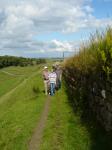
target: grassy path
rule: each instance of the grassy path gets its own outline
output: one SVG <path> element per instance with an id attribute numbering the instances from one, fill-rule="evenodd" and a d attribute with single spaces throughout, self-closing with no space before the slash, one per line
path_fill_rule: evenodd
<path id="1" fill-rule="evenodd" d="M 45 130 L 44 129 L 43 139 L 41 143 L 40 149 L 43 150 L 48 150 L 46 149 L 53 150 L 89 150 L 90 148 L 90 144 L 91 142 L 89 138 L 89 134 L 86 128 L 82 125 L 81 126 L 80 120 L 78 117 L 74 116 L 73 110 L 72 109 L 68 102 L 66 94 L 64 91 L 64 89 L 61 89 L 63 90 L 57 92 L 55 96 L 51 98 L 51 107 L 47 122 Z"/>
<path id="2" fill-rule="evenodd" d="M 29 146 L 29 150 L 38 150 L 40 146 L 41 141 L 43 134 L 44 128 L 46 124 L 46 121 L 48 116 L 50 105 L 50 99 L 49 95 L 46 99 L 46 101 L 42 114 L 38 123 L 37 122 L 37 127 L 35 128 L 34 133 L 30 141 Z"/>
<path id="3" fill-rule="evenodd" d="M 93 123 L 89 122 L 82 122 L 82 121 L 79 115 L 76 115 L 73 110 L 66 94 L 64 87 L 59 91 L 55 93 L 57 94 L 53 97 L 51 97 L 51 102 L 50 113 L 49 113 L 45 129 L 43 135 L 40 147 L 40 150 L 101 150 L 107 150 L 105 149 L 111 150 L 112 146 L 111 140 L 112 142 L 112 136 L 111 136 L 100 128 L 100 127 L 97 128 Z"/>

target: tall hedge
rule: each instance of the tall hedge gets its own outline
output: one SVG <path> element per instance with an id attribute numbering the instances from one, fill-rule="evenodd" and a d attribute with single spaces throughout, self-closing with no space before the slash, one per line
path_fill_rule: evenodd
<path id="1" fill-rule="evenodd" d="M 72 102 L 74 106 L 75 109 L 78 110 L 82 111 L 82 114 L 88 115 L 88 111 L 90 110 L 94 113 L 96 118 L 103 126 L 106 130 L 112 130 L 112 28 L 108 28 L 105 32 L 101 33 L 98 32 L 90 37 L 90 40 L 81 46 L 80 49 L 79 54 L 76 55 L 66 60 L 64 64 L 64 69 L 66 73 L 64 73 L 65 82 L 66 82 L 67 91 L 69 98 Z"/>

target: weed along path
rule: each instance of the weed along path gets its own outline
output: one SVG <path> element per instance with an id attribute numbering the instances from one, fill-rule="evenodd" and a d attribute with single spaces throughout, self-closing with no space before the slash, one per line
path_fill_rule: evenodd
<path id="1" fill-rule="evenodd" d="M 32 150 L 39 150 L 39 149 L 41 142 L 43 134 L 44 129 L 46 124 L 47 119 L 50 107 L 50 104 L 51 100 L 49 95 L 46 99 L 45 107 L 44 108 L 39 121 L 36 128 L 35 127 L 34 133 L 29 143 L 29 148 L 27 149 Z"/>

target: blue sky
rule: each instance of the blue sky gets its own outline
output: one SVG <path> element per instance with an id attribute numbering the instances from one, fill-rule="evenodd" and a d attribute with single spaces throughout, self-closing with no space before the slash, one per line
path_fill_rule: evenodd
<path id="1" fill-rule="evenodd" d="M 94 9 L 94 13 L 93 13 L 97 18 L 101 18 L 112 17 L 112 0 L 95 0 L 92 2 L 92 6 Z"/>
<path id="2" fill-rule="evenodd" d="M 63 41 L 74 41 L 74 40 L 78 41 L 84 39 L 88 39 L 91 32 L 95 32 L 96 30 L 96 28 L 93 29 L 89 28 L 88 29 L 82 30 L 79 31 L 74 33 L 74 32 L 72 33 L 64 34 L 57 32 L 52 32 L 48 34 L 43 34 L 45 33 L 38 35 L 40 36 L 36 36 L 35 39 L 45 41 L 49 41 L 53 39 L 55 39 Z M 112 19 L 112 0 L 93 0 L 91 4 L 91 7 L 94 9 L 93 14 L 95 17 L 100 19 L 103 18 L 108 18 Z"/>
<path id="3" fill-rule="evenodd" d="M 17 56 L 36 57 L 61 57 L 63 52 L 63 51 L 67 51 L 69 55 L 69 53 L 73 52 L 78 49 L 81 43 L 89 39 L 90 33 L 95 33 L 96 29 L 100 30 L 105 29 L 108 25 L 112 27 L 112 0 L 68 0 L 37 0 L 1 0 L 0 3 L 0 55 L 13 55 Z"/>

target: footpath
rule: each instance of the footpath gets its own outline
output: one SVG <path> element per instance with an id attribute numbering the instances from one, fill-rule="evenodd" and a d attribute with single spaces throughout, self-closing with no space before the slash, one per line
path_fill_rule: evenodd
<path id="1" fill-rule="evenodd" d="M 90 137 L 88 136 L 88 132 L 84 126 L 83 125 L 82 126 L 78 117 L 74 116 L 74 113 L 68 101 L 68 99 L 64 89 L 60 89 L 62 90 L 57 91 L 55 95 L 51 97 L 52 96 L 47 96 L 45 105 L 39 120 L 35 129 L 34 130 L 32 137 L 29 142 L 28 149 L 29 150 L 75 150 L 75 146 L 76 148 L 76 150 L 89 150 L 90 142 Z M 84 140 L 85 142 L 82 141 Z"/>
<path id="2" fill-rule="evenodd" d="M 42 113 L 40 117 L 40 119 L 37 125 L 37 126 L 34 131 L 32 138 L 29 143 L 29 148 L 27 149 L 32 150 L 39 150 L 39 146 L 40 146 L 43 134 L 43 133 L 46 123 L 47 120 L 50 107 L 50 104 L 51 100 L 49 95 L 46 99 L 46 102 Z"/>
<path id="3" fill-rule="evenodd" d="M 55 96 L 49 96 L 46 98 L 46 102 L 44 108 L 44 109 L 40 117 L 40 121 L 38 123 L 36 128 L 35 129 L 31 139 L 29 143 L 29 150 L 100 150 L 98 149 L 106 150 L 106 146 L 109 149 L 107 150 L 111 150 L 111 137 L 110 137 L 103 132 L 102 129 L 96 127 L 93 123 L 88 122 L 83 122 L 78 114 L 74 113 L 73 109 L 66 93 L 66 88 L 65 90 L 64 84 L 62 88 L 62 89 L 56 92 Z M 107 145 L 106 143 L 108 143 L 108 146 Z"/>

